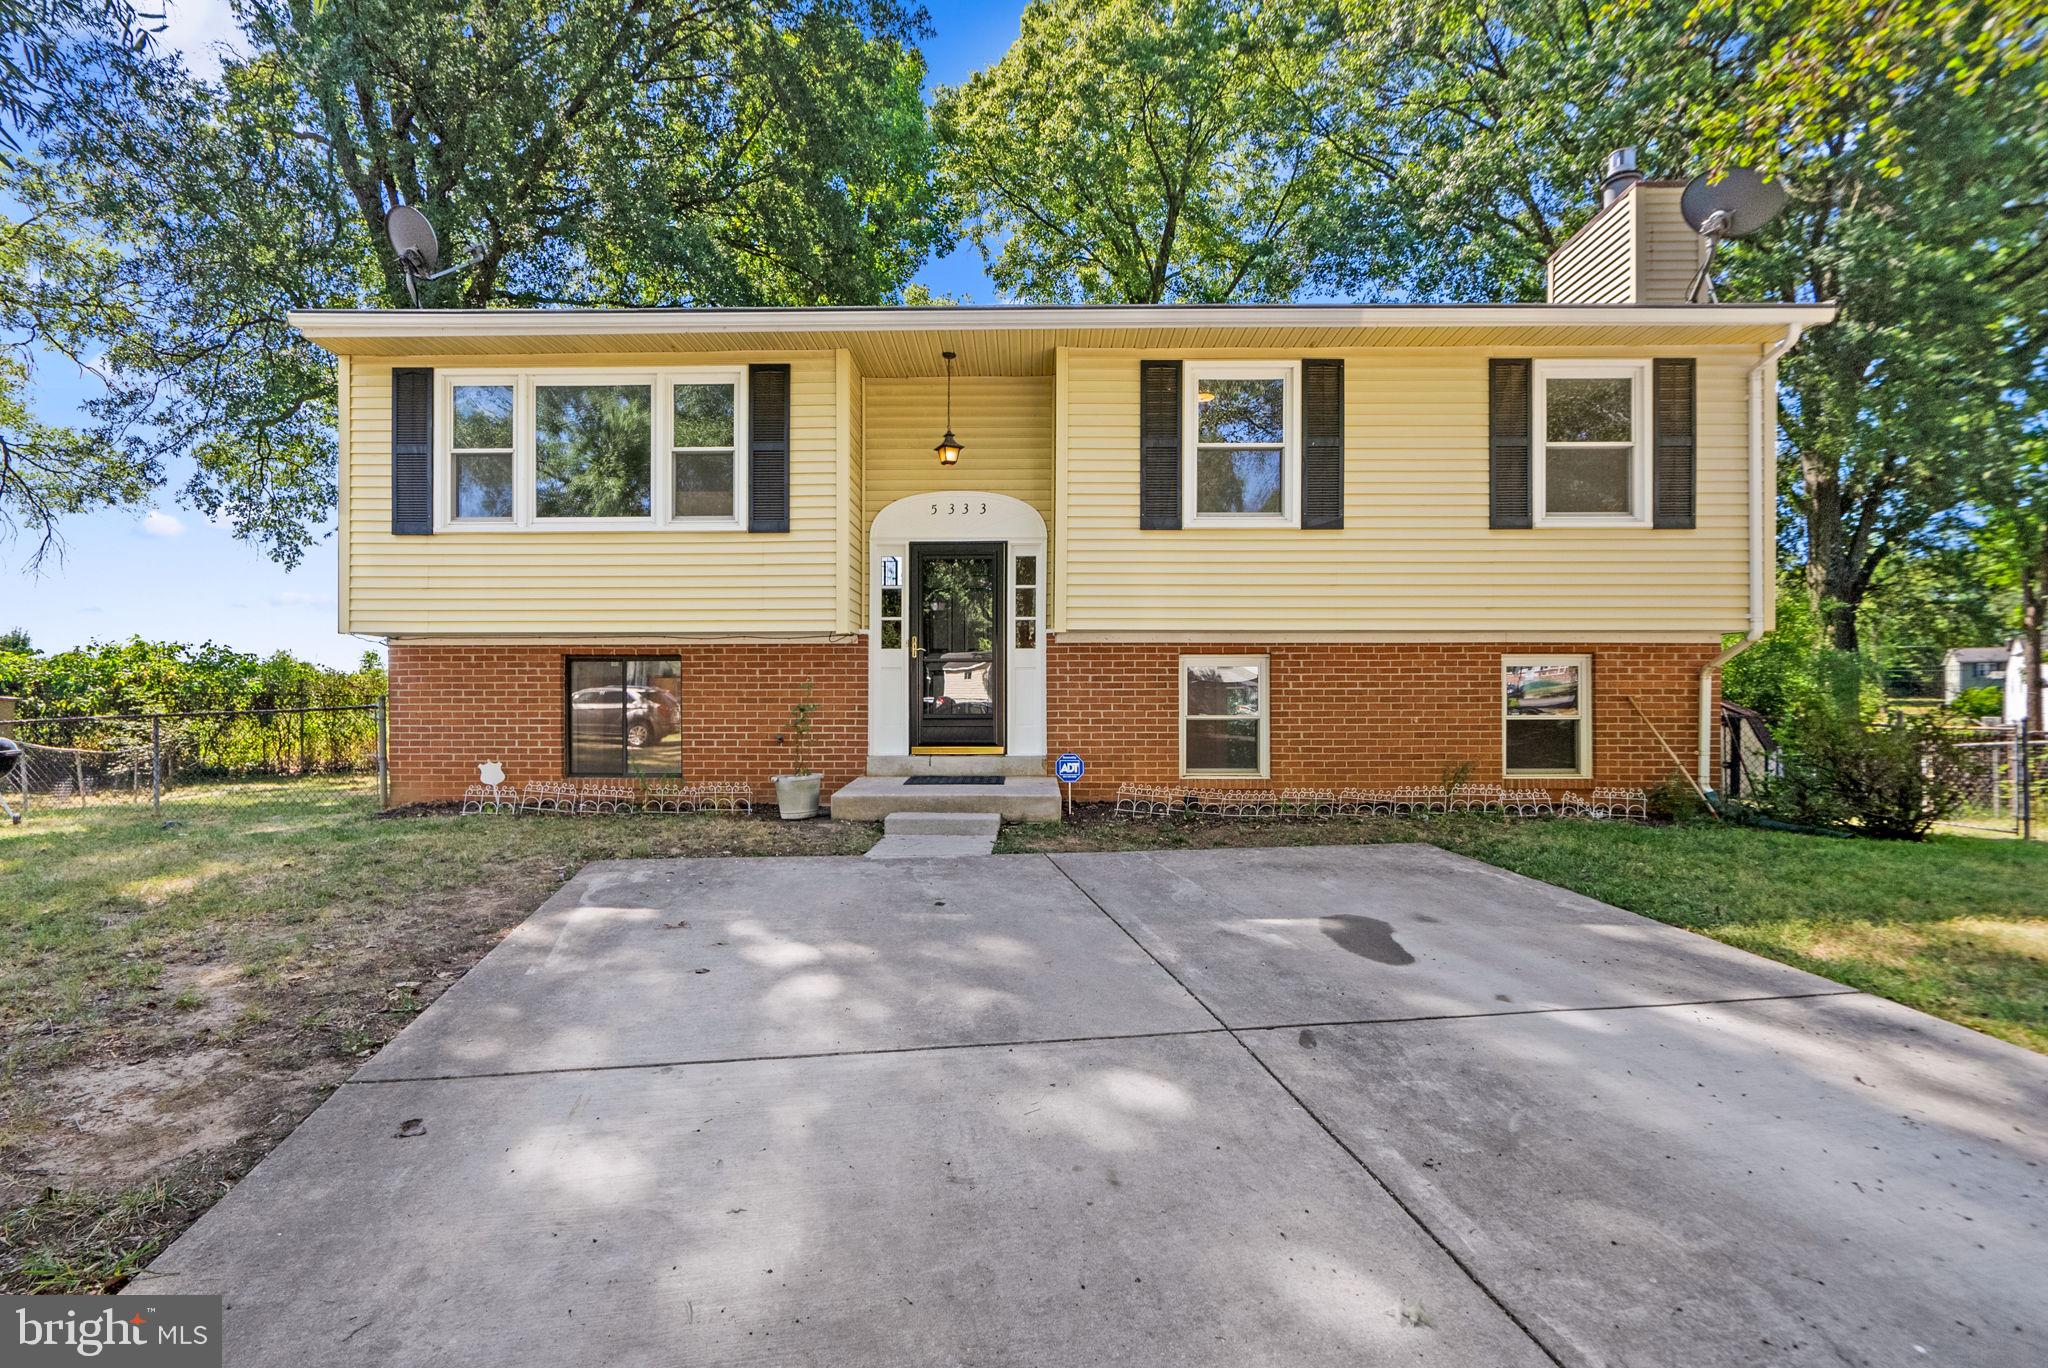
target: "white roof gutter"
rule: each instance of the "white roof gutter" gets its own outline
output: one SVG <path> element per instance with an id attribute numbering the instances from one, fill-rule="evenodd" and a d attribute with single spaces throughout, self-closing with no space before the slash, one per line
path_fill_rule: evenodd
<path id="1" fill-rule="evenodd" d="M 288 323 L 311 340 L 506 335 L 709 334 L 751 332 L 808 332 L 1055 331 L 1068 329 L 1261 328 L 1289 327 L 1356 328 L 1627 326 L 1662 325 L 1808 327 L 1832 321 L 1836 310 L 1832 304 L 1432 305 L 1297 304 L 1293 305 L 983 306 L 718 309 L 623 309 L 301 310 L 288 313 Z"/>

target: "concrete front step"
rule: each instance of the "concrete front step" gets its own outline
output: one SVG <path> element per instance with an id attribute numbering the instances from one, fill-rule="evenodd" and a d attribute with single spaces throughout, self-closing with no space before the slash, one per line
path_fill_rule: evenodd
<path id="1" fill-rule="evenodd" d="M 884 818 L 884 834 L 890 836 L 960 836 L 992 839 L 1000 832 L 1001 816 L 994 812 L 949 812 L 895 811 Z"/>
<path id="2" fill-rule="evenodd" d="M 869 756 L 865 773 L 870 776 L 891 777 L 911 775 L 975 775 L 1042 776 L 1047 772 L 1047 757 L 1043 755 L 994 754 L 990 755 L 923 755 Z"/>
<path id="3" fill-rule="evenodd" d="M 1059 818 L 1062 803 L 1056 780 L 1042 776 L 1009 777 L 1002 785 L 960 784 L 906 784 L 903 777 L 870 775 L 852 781 L 830 796 L 831 816 L 840 820 L 877 821 L 896 813 L 994 814 L 1005 821 L 1053 821 Z"/>

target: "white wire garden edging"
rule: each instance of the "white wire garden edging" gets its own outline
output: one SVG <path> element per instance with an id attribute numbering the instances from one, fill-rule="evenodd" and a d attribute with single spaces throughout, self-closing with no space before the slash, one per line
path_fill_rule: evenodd
<path id="1" fill-rule="evenodd" d="M 537 780 L 522 785 L 478 783 L 465 788 L 458 815 L 534 814 L 576 815 L 725 813 L 735 815 L 751 814 L 753 805 L 749 787 L 740 783 L 696 783 L 655 782 L 642 786 L 624 780 Z"/>
<path id="2" fill-rule="evenodd" d="M 1425 816 L 1458 812 L 1493 812 L 1523 816 L 1553 816 L 1603 820 L 1646 820 L 1649 794 L 1642 788 L 1596 787 L 1588 794 L 1568 792 L 1559 797 L 1539 787 L 1467 783 L 1444 786 L 1413 785 L 1384 788 L 1253 788 L 1211 789 L 1185 785 L 1127 782 L 1119 785 L 1113 812 L 1126 817 L 1170 817 L 1188 815 L 1233 819 L 1282 818 L 1322 819 L 1373 814 Z"/>

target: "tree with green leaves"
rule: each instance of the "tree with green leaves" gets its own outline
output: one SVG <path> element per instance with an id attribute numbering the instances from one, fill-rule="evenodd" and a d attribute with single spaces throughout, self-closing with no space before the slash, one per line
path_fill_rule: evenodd
<path id="1" fill-rule="evenodd" d="M 1002 293 L 1036 301 L 1137 303 L 1286 299 L 1320 285 L 1350 253 L 1341 236 L 1352 224 L 1341 165 L 1315 131 L 1290 118 L 1286 92 L 1312 78 L 1319 44 L 1276 11 L 1253 0 L 1034 0 L 1023 13 L 1020 36 L 998 64 L 937 95 L 933 117 L 943 148 L 943 183 L 967 210 L 966 226 Z"/>
<path id="2" fill-rule="evenodd" d="M 36 147 L 45 179 L 6 187 L 35 212 L 66 199 L 85 228 L 118 245 L 86 283 L 125 302 L 103 335 L 108 392 L 93 403 L 95 460 L 137 472 L 145 488 L 189 458 L 182 497 L 290 565 L 331 515 L 334 499 L 333 368 L 286 324 L 291 308 L 403 305 L 403 281 L 383 235 L 384 216 L 399 203 L 418 205 L 440 231 L 446 260 L 477 263 L 427 288 L 423 303 L 446 306 L 856 304 L 891 299 L 945 232 L 921 99 L 920 17 L 889 0 L 710 0 L 686 7 L 617 0 L 247 0 L 236 7 L 249 57 L 227 61 L 218 86 L 194 83 L 174 61 L 137 53 L 111 36 L 74 42 Z"/>
<path id="3" fill-rule="evenodd" d="M 134 56 L 148 53 L 162 16 L 139 11 L 124 0 L 0 0 L 0 540 L 27 532 L 35 544 L 24 560 L 35 566 L 56 547 L 55 529 L 61 517 L 143 498 L 149 483 L 146 466 L 90 440 L 73 427 L 38 418 L 32 398 L 40 368 L 67 366 L 92 372 L 99 338 L 132 319 L 129 301 L 116 289 L 101 288 L 117 256 L 84 214 L 73 180 L 26 148 L 47 125 L 64 82 L 65 54 L 81 35 L 92 34 Z M 96 112 L 86 107 L 73 112 L 91 121 Z"/>
<path id="4" fill-rule="evenodd" d="M 1600 161 L 1612 147 L 1637 146 L 1651 174 L 1678 178 L 1727 164 L 1763 165 L 1790 184 L 1791 204 L 1766 233 L 1733 245 L 1724 258 L 1725 298 L 1838 300 L 1842 318 L 1806 341 L 1782 367 L 1784 553 L 1801 566 L 1812 607 L 1834 649 L 1856 650 L 1858 612 L 1888 560 L 1950 542 L 1962 532 L 1969 473 L 1989 456 L 1977 416 L 2006 402 L 2042 358 L 2009 347 L 2008 318 L 2031 311 L 2048 281 L 2048 144 L 2038 33 L 2019 46 L 1974 43 L 1952 64 L 1934 59 L 1955 27 L 1949 6 L 1906 0 L 1907 21 L 1872 26 L 1849 0 L 1773 0 L 1760 8 L 1663 0 L 1594 7 L 1526 0 L 1448 8 L 1411 0 L 1332 0 L 1321 23 L 1334 37 L 1325 80 L 1299 92 L 1299 108 L 1382 194 L 1391 228 L 1355 266 L 1422 296 L 1541 296 L 1542 260 L 1595 210 Z M 1805 33 L 1859 33 L 1856 58 L 1837 68 L 1816 64 Z M 2018 13 L 2003 1 L 1960 8 L 1978 16 Z"/>

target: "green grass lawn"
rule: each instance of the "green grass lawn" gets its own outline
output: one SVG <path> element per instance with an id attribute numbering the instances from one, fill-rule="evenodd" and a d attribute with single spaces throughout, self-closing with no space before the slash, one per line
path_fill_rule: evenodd
<path id="1" fill-rule="evenodd" d="M 40 806 L 25 825 L 0 829 L 0 1291 L 90 1291 L 117 1286 L 245 1172 L 368 1054 L 393 1035 L 586 861 L 610 857 L 860 853 L 877 838 L 874 827 L 719 817 L 372 817 L 361 793 L 301 784 L 273 790 L 242 785 L 216 802 L 167 807 L 168 830 L 125 803 L 83 810 Z M 1781 960 L 2048 1052 L 2048 846 L 1950 836 L 1917 845 L 1818 839 L 1711 825 L 1666 828 L 1476 817 L 1269 822 L 1123 820 L 1088 810 L 1067 824 L 1006 828 L 999 850 L 1032 851 L 1426 840 Z"/>

